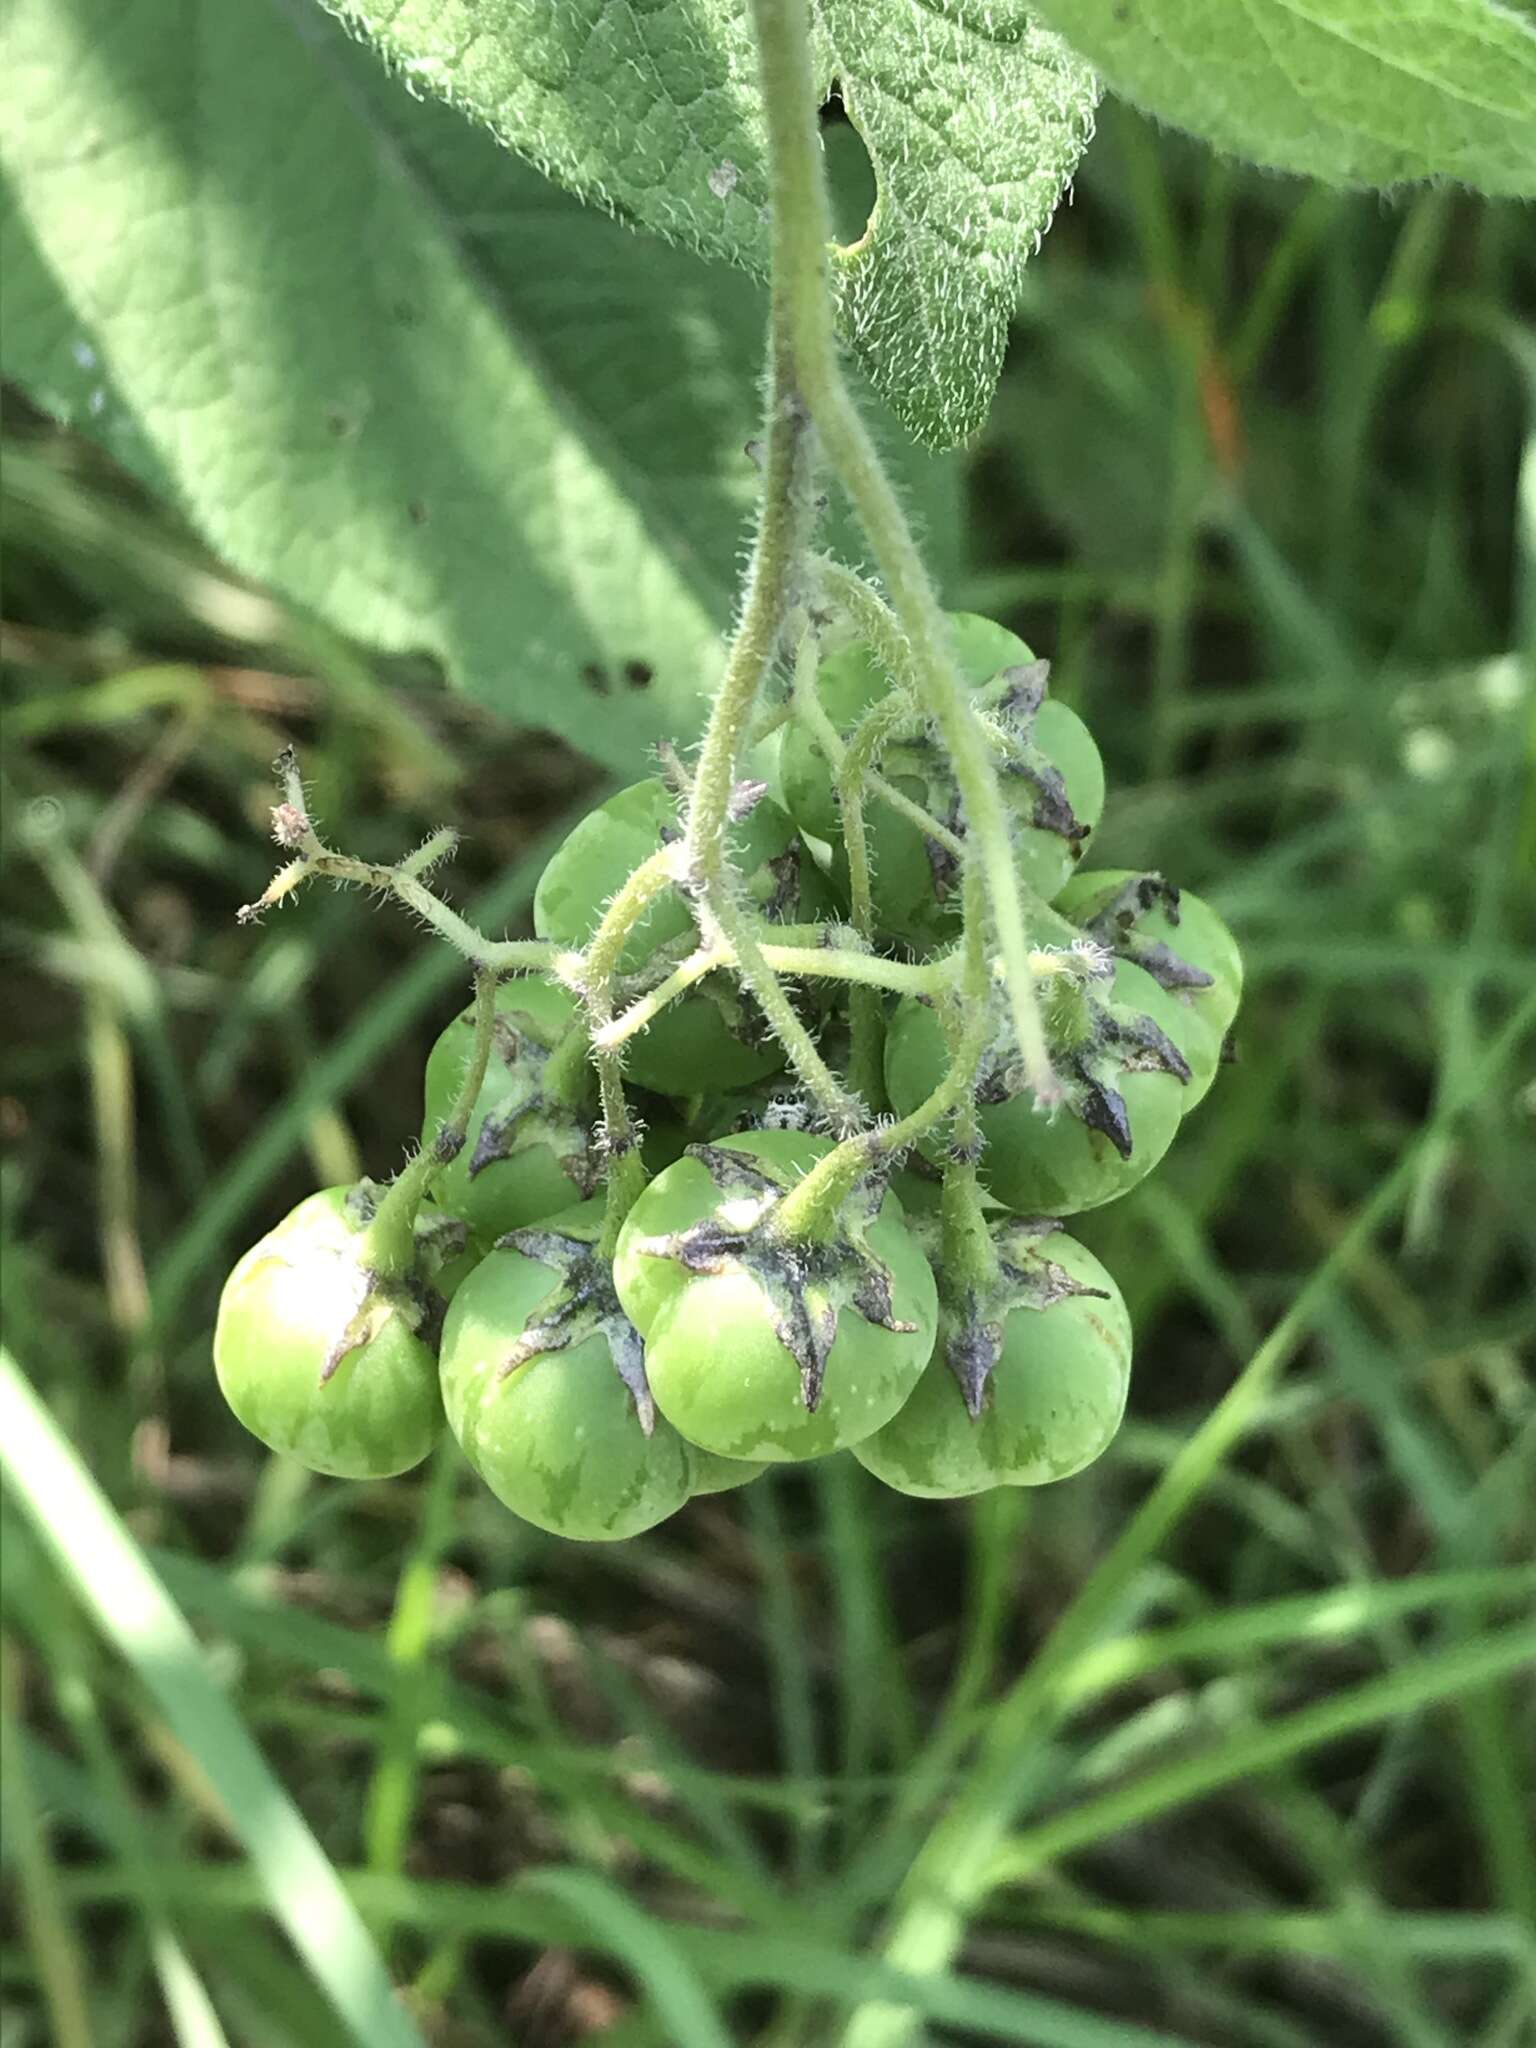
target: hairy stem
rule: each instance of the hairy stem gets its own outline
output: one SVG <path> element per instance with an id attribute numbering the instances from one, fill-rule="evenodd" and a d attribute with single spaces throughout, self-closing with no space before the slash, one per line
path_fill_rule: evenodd
<path id="1" fill-rule="evenodd" d="M 690 794 L 685 834 L 685 865 L 691 879 L 709 899 L 724 876 L 730 802 L 763 682 L 783 640 L 812 523 L 809 423 L 790 368 L 781 302 L 776 288 L 771 312 L 764 473 L 758 531 L 747 578 L 741 618 L 712 708 Z"/>
<path id="2" fill-rule="evenodd" d="M 904 962 L 858 951 L 830 947 L 767 943 L 761 948 L 764 958 L 779 972 L 803 978 L 827 977 L 859 986 L 905 994 L 928 995 L 941 991 L 952 980 L 953 962 L 949 954 L 924 962 Z"/>
<path id="3" fill-rule="evenodd" d="M 897 689 L 872 706 L 848 736 L 838 777 L 840 785 L 857 781 L 861 787 L 876 778 L 876 762 L 886 746 L 900 736 L 921 728 L 926 722 L 926 715 L 907 692 Z M 951 834 L 957 846 L 963 844 Z"/>
<path id="4" fill-rule="evenodd" d="M 868 743 L 860 738 L 871 725 L 870 737 L 882 743 L 905 723 L 925 723 L 927 714 L 918 709 L 907 693 L 895 692 L 875 706 L 846 741 L 834 726 L 814 688 L 800 688 L 798 681 L 791 715 L 798 713 L 811 731 L 836 781 L 840 778 L 850 749 Z M 964 858 L 964 841 L 876 770 L 872 762 L 879 749 L 876 744 L 862 768 L 862 786 L 956 858 Z M 908 665 L 906 643 L 896 630 L 904 664 Z M 879 608 L 894 629 L 896 623 L 882 604 Z M 828 581 L 828 563 L 821 564 L 822 581 Z"/>
<path id="5" fill-rule="evenodd" d="M 710 973 L 729 963 L 729 950 L 722 945 L 714 947 L 700 946 L 683 960 L 658 984 L 593 1034 L 593 1045 L 599 1052 L 615 1050 L 649 1026 L 662 1011 Z"/>
<path id="6" fill-rule="evenodd" d="M 858 1181 L 903 1154 L 946 1116 L 973 1103 L 976 1076 L 991 1032 L 987 961 L 980 910 L 980 881 L 973 871 L 966 871 L 965 936 L 961 959 L 964 1021 L 946 1073 L 930 1095 L 903 1119 L 850 1138 L 822 1158 L 784 1199 L 776 1212 L 775 1229 L 790 1237 L 816 1238 L 832 1229 L 838 1208 Z"/>
<path id="7" fill-rule="evenodd" d="M 541 1077 L 541 1087 L 546 1097 L 571 1109 L 579 1109 L 589 1098 L 591 1075 L 590 1066 L 592 1039 L 585 1018 L 578 1017 L 550 1049 Z"/>
<path id="8" fill-rule="evenodd" d="M 975 1164 L 969 1158 L 955 1158 L 945 1167 L 941 1201 L 941 1271 L 947 1298 L 963 1300 L 967 1294 L 990 1286 L 998 1278 L 1000 1262 L 983 1207 Z"/>
<path id="9" fill-rule="evenodd" d="M 474 1026 L 470 1055 L 451 1111 L 429 1144 L 424 1144 L 389 1187 L 367 1228 L 365 1262 L 380 1279 L 397 1279 L 409 1271 L 415 1259 L 415 1226 L 417 1214 L 435 1176 L 463 1147 L 472 1113 L 485 1079 L 494 1036 L 497 977 L 493 970 L 481 965 L 475 973 Z"/>
<path id="10" fill-rule="evenodd" d="M 904 1119 L 849 1138 L 820 1160 L 778 1206 L 775 1225 L 785 1236 L 815 1238 L 831 1229 L 836 1212 L 858 1181 L 901 1156 L 970 1093 L 989 1036 L 985 1011 L 972 1013 L 956 1057 L 933 1092 Z"/>
<path id="11" fill-rule="evenodd" d="M 740 976 L 757 1001 L 802 1084 L 838 1130 L 858 1126 L 863 1110 L 828 1067 L 757 941 L 740 903 L 726 848 L 731 798 L 763 681 L 785 637 L 813 519 L 808 419 L 793 376 L 782 295 L 777 281 L 780 263 L 776 228 L 762 508 L 740 623 L 713 706 L 689 800 L 683 858 L 706 949 L 717 935 L 728 946 Z"/>
<path id="12" fill-rule="evenodd" d="M 630 934 L 656 900 L 677 884 L 677 857 L 674 847 L 664 845 L 634 869 L 616 894 L 581 955 L 574 983 L 592 1010 L 611 1002 L 611 993 Z"/>
<path id="13" fill-rule="evenodd" d="M 916 727 L 926 722 L 928 713 L 919 706 L 912 681 L 910 649 L 896 619 L 874 592 L 849 570 L 823 557 L 816 567 L 823 597 L 847 612 L 851 608 L 842 593 L 849 581 L 873 602 L 876 632 L 866 634 L 888 673 L 900 679 L 900 687 L 875 704 L 845 740 L 835 728 L 816 695 L 809 692 L 797 700 L 835 777 L 840 776 L 850 751 L 857 750 L 863 758 L 861 773 L 865 788 L 959 860 L 965 852 L 963 839 L 880 773 L 874 764 L 882 747 L 908 725 Z"/>
<path id="14" fill-rule="evenodd" d="M 821 927 L 763 927 L 774 935 L 771 942 L 758 941 L 762 960 L 777 975 L 801 979 L 825 978 L 876 991 L 886 990 L 899 994 L 931 995 L 942 992 L 953 978 L 953 955 L 917 963 L 892 960 L 879 955 L 830 946 L 820 939 Z M 722 939 L 713 946 L 697 948 L 669 972 L 664 980 L 638 998 L 594 1035 L 594 1043 L 602 1050 L 615 1049 L 643 1030 L 672 1002 L 712 972 L 734 965 L 732 948 Z"/>
<path id="15" fill-rule="evenodd" d="M 320 878 L 377 889 L 395 896 L 478 968 L 499 972 L 546 967 L 555 949 L 540 941 L 492 941 L 457 914 L 425 885 L 420 876 L 451 855 L 458 842 L 456 833 L 447 828 L 433 834 L 424 845 L 396 865 L 369 863 L 335 851 L 322 842 L 309 815 L 296 755 L 287 747 L 274 764 L 283 798 L 272 812 L 273 834 L 280 846 L 294 850 L 297 856 L 278 871 L 260 898 L 237 911 L 238 922 L 251 922 L 311 879 Z"/>
<path id="16" fill-rule="evenodd" d="M 592 1055 L 598 1078 L 599 1098 L 608 1169 L 604 1225 L 598 1249 L 610 1258 L 627 1213 L 647 1183 L 636 1131 L 623 1086 L 621 1056 L 616 1048 L 599 1043 L 601 1034 L 613 1019 L 613 987 L 628 938 L 653 903 L 677 883 L 676 849 L 664 845 L 632 872 L 609 906 L 570 977 L 580 993 L 587 1015 Z"/>
<path id="17" fill-rule="evenodd" d="M 685 844 L 688 873 L 701 901 L 701 934 L 707 945 L 716 932 L 730 948 L 738 971 L 785 1049 L 797 1076 L 835 1130 L 855 1129 L 864 1119 L 864 1105 L 833 1075 L 797 1014 L 738 901 L 725 848 L 731 794 L 765 674 L 783 642 L 790 613 L 797 602 L 815 511 L 812 476 L 810 420 L 800 385 L 793 307 L 801 216 L 775 189 L 770 213 L 772 283 L 763 504 L 741 621 L 706 734 L 690 799 Z M 767 45 L 762 41 L 765 87 L 771 91 Z"/>
<path id="18" fill-rule="evenodd" d="M 822 565 L 825 592 L 848 611 L 861 635 L 876 645 L 898 674 L 908 669 L 921 699 L 940 730 L 959 791 L 967 825 L 966 858 L 980 863 L 1003 964 L 1011 1016 L 1028 1084 L 1044 1106 L 1060 1100 L 1060 1086 L 1052 1069 L 1028 963 L 1028 940 L 1005 809 L 984 728 L 974 715 L 948 645 L 944 619 L 900 507 L 861 420 L 852 405 L 833 354 L 830 369 L 841 410 L 838 430 L 822 419 L 808 378 L 806 389 L 833 460 L 860 513 L 888 585 L 896 617 L 862 578 L 833 564 Z M 892 631 L 895 625 L 905 634 L 906 648 Z M 855 461 L 854 473 L 845 467 L 845 457 Z"/>
<path id="19" fill-rule="evenodd" d="M 872 950 L 875 932 L 871 869 L 863 807 L 863 778 L 855 776 L 845 788 L 841 772 L 847 758 L 834 727 L 819 699 L 816 680 L 820 649 L 814 635 L 806 634 L 796 666 L 793 700 L 816 738 L 836 776 L 847 868 L 853 928 Z M 874 1111 L 884 1105 L 884 1086 L 882 1066 L 883 1021 L 877 992 L 865 986 L 855 986 L 850 995 L 850 1045 L 849 1074 L 852 1087 Z"/>
<path id="20" fill-rule="evenodd" d="M 831 228 L 816 120 L 817 97 L 809 57 L 805 0 L 753 0 L 768 129 L 771 203 L 776 232 L 777 282 L 783 297 L 797 379 L 831 464 L 855 507 L 890 592 L 892 606 L 908 641 L 914 682 L 945 743 L 983 879 L 1004 965 L 1012 1018 L 1027 1081 L 1041 1103 L 1056 1103 L 1061 1091 L 1051 1065 L 1027 960 L 1027 939 L 1016 884 L 1006 812 L 983 732 L 975 718 L 951 652 L 943 614 L 900 502 L 844 380 L 836 346 L 827 273 L 827 249 Z"/>
<path id="21" fill-rule="evenodd" d="M 823 1059 L 804 1022 L 799 1018 L 774 968 L 769 963 L 747 917 L 727 890 L 718 904 L 711 906 L 718 932 L 732 954 L 741 979 L 756 998 L 774 1034 L 785 1049 L 795 1073 L 833 1129 L 843 1131 L 857 1128 L 864 1122 L 864 1107 L 842 1084 Z"/>
<path id="22" fill-rule="evenodd" d="M 600 1102 L 607 1145 L 607 1183 L 603 1226 L 597 1248 L 600 1257 L 611 1261 L 625 1220 L 647 1184 L 649 1177 L 641 1154 L 639 1133 L 631 1117 L 616 1056 L 609 1053 L 594 1056 L 598 1071 Z M 614 1131 L 623 1133 L 616 1143 Z"/>
<path id="23" fill-rule="evenodd" d="M 989 1285 L 998 1278 L 998 1258 L 981 1202 L 976 1166 L 982 1149 L 974 1082 L 985 1046 L 984 1039 L 969 1068 L 973 1084 L 955 1104 L 953 1150 L 945 1169 L 941 1207 L 943 1275 L 957 1294 Z M 949 1030 L 952 1062 L 961 1064 L 967 1056 L 971 1018 L 985 1015 L 989 1007 L 988 965 L 981 933 L 979 878 L 973 868 L 966 870 L 966 938 L 964 942 L 958 1022 L 952 1007 Z"/>

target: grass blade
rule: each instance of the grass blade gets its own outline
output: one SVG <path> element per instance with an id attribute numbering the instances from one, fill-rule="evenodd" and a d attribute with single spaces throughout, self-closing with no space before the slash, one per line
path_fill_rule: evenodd
<path id="1" fill-rule="evenodd" d="M 1434 1702 L 1457 1697 L 1521 1670 L 1536 1668 L 1536 1623 L 1487 1636 L 1397 1670 L 1260 1727 L 1242 1730 L 1226 1741 L 1172 1762 L 1043 1822 L 1002 1849 L 988 1870 L 989 1883 L 1017 1881 L 1038 1871 L 1048 1861 L 1247 1776 L 1264 1773 L 1316 1746 Z"/>
<path id="2" fill-rule="evenodd" d="M 239 1718 L 209 1676 L 196 1639 L 121 1521 L 7 1352 L 0 1352 L 0 1461 L 7 1483 L 101 1630 L 132 1666 L 221 1798 L 261 1880 L 266 1899 L 359 2048 L 423 2048 L 422 2036 L 398 2002 L 361 1919 L 301 1814 L 271 1772 Z"/>
<path id="3" fill-rule="evenodd" d="M 716 2006 L 696 1970 L 660 1924 L 639 1910 L 616 1888 L 596 1873 L 566 1869 L 543 1872 L 525 1880 L 522 1889 L 554 1899 L 595 1935 L 606 1952 L 625 1961 L 645 1987 L 668 2040 L 680 2048 L 734 2048 Z"/>
<path id="4" fill-rule="evenodd" d="M 1132 1581 L 1203 1492 L 1207 1480 L 1241 1439 L 1296 1344 L 1325 1304 L 1345 1267 L 1409 1192 L 1423 1146 L 1490 1085 L 1536 1022 L 1536 997 L 1523 1003 L 1471 1077 L 1442 1103 L 1370 1198 L 1215 1409 L 1187 1444 L 1095 1570 L 1025 1675 L 994 1713 L 977 1765 L 915 1860 L 885 1953 L 899 1967 L 919 1973 L 943 1966 L 960 1942 L 968 1913 L 985 1893 L 993 1860 L 1007 1829 L 1011 1789 L 1059 1675 L 1098 1635 Z M 895 2007 L 868 2006 L 852 2017 L 842 2048 L 895 2048 L 911 2036 L 911 2015 Z"/>
<path id="5" fill-rule="evenodd" d="M 7 1764 L 2 1777 L 5 1829 L 21 1895 L 22 1922 L 30 1944 L 42 1996 L 58 2048 L 91 2048 L 95 2039 L 87 2003 L 87 1980 L 81 1945 L 62 1890 L 15 1725 L 13 1696 L 17 1690 L 17 1676 L 9 1644 L 0 1643 L 0 1734 Z"/>

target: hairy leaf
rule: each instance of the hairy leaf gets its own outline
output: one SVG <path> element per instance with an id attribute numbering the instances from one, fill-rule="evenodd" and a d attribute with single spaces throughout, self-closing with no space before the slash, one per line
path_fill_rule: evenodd
<path id="1" fill-rule="evenodd" d="M 431 651 L 470 692 L 511 715 L 550 726 L 614 767 L 630 769 L 657 735 L 695 732 L 719 669 L 757 477 L 743 446 L 756 428 L 762 306 L 755 286 L 593 215 L 441 107 L 416 104 L 317 12 L 254 0 L 13 0 L 6 33 L 3 365 L 59 417 L 82 425 L 157 489 L 170 488 L 198 528 L 240 569 L 385 649 Z M 948 527 L 947 483 L 932 475 L 917 482 L 932 527 Z"/>
<path id="2" fill-rule="evenodd" d="M 1097 87 L 1088 68 L 1014 0 L 815 0 L 814 60 L 824 93 L 836 85 L 869 150 L 880 188 L 866 234 L 839 262 L 843 327 L 873 382 L 911 432 L 933 446 L 956 442 L 979 425 L 991 396 L 1021 270 L 1045 230 L 1090 131 Z M 412 84 L 448 99 L 573 191 L 681 244 L 763 274 L 767 261 L 765 148 L 754 56 L 742 0 L 562 0 L 326 0 Z"/>
<path id="3" fill-rule="evenodd" d="M 994 392 L 1025 262 L 1038 246 L 1089 135 L 1097 90 L 1090 71 L 1017 6 L 870 4 L 870 0 L 820 0 L 825 44 L 849 117 L 865 138 L 879 185 L 867 233 L 838 262 L 842 319 L 848 335 L 898 416 L 925 442 L 958 439 L 981 425 Z"/>
<path id="4" fill-rule="evenodd" d="M 1099 68 L 1108 86 L 1153 114 L 1258 163 L 1346 184 L 1386 185 L 1426 177 L 1450 176 L 1494 194 L 1536 195 L 1536 25 L 1506 0 L 1037 0 L 1037 10 Z"/>

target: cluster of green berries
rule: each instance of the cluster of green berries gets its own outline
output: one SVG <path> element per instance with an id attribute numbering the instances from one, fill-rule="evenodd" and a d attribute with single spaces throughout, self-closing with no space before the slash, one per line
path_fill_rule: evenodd
<path id="1" fill-rule="evenodd" d="M 448 1024 L 426 1064 L 423 1139 L 439 1166 L 401 1255 L 380 1261 L 373 1184 L 312 1195 L 239 1261 L 225 1287 L 214 1344 L 219 1381 L 237 1416 L 263 1441 L 330 1475 L 373 1478 L 406 1470 L 427 1454 L 445 1417 L 471 1466 L 511 1511 L 548 1531 L 585 1540 L 622 1538 L 656 1525 L 692 1496 L 741 1485 L 770 1465 L 848 1451 L 899 1492 L 941 1498 L 1068 1477 L 1099 1456 L 1117 1430 L 1127 1395 L 1132 1332 L 1119 1288 L 1061 1220 L 1117 1198 L 1154 1168 L 1215 1076 L 1240 997 L 1241 961 L 1231 934 L 1208 905 L 1151 874 L 1092 870 L 1085 854 L 1104 802 L 1103 764 L 1084 724 L 1045 693 L 1045 667 L 1005 628 L 963 615 L 951 627 L 1003 787 L 1057 1101 L 1044 1110 L 1027 1084 L 1001 992 L 972 1088 L 901 1156 L 881 1148 L 881 1123 L 841 1145 L 825 1134 L 752 997 L 725 967 L 694 978 L 623 1045 L 623 1069 L 646 1169 L 617 1229 L 607 1193 L 617 1173 L 602 1120 L 579 962 L 616 891 L 679 832 L 678 799 L 659 778 L 634 785 L 587 815 L 552 858 L 535 895 L 535 926 L 559 969 L 500 983 L 489 1059 L 466 1126 L 443 1139 L 478 1036 L 473 1009 Z M 892 680 L 867 649 L 850 645 L 822 661 L 817 720 L 790 719 L 779 741 L 776 797 L 758 782 L 740 789 L 727 844 L 743 907 L 762 937 L 796 925 L 884 959 L 934 967 L 915 992 L 875 994 L 887 1106 L 905 1119 L 939 1089 L 977 1002 L 943 966 L 959 958 L 965 818 L 946 759 L 923 720 L 891 703 Z M 686 888 L 660 891 L 628 934 L 615 985 L 624 1004 L 644 999 L 700 947 L 700 924 Z M 848 855 L 828 732 L 856 745 L 872 711 L 882 720 L 863 808 L 874 930 L 850 931 Z M 830 1064 L 850 1062 L 850 982 L 803 977 L 793 983 L 800 1014 Z"/>

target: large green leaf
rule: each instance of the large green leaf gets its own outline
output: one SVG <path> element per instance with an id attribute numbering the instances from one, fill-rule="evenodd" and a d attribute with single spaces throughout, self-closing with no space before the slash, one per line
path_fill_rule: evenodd
<path id="1" fill-rule="evenodd" d="M 1155 115 L 1261 164 L 1348 184 L 1387 185 L 1427 177 L 1450 176 L 1494 194 L 1536 195 L 1536 26 L 1503 0 L 1133 0 L 1037 0 L 1037 10 L 1097 66 L 1109 86 Z"/>
<path id="2" fill-rule="evenodd" d="M 506 712 L 556 729 L 617 769 L 630 769 L 657 735 L 695 732 L 719 669 L 757 477 L 743 446 L 756 427 L 762 308 L 756 286 L 586 210 L 446 109 L 418 103 L 317 11 L 260 0 L 12 0 L 5 34 L 3 367 L 60 417 L 81 424 L 155 487 L 172 490 L 194 522 L 236 566 L 375 645 L 435 653 L 464 688 Z M 952 481 L 931 463 L 908 474 L 931 532 L 953 535 Z"/>
<path id="3" fill-rule="evenodd" d="M 836 84 L 867 147 L 880 185 L 867 233 L 841 263 L 842 325 L 877 389 L 913 433 L 933 446 L 957 442 L 981 423 L 995 383 L 1021 270 L 1045 230 L 1088 135 L 1098 89 L 1088 68 L 1014 0 L 815 0 L 814 61 L 824 91 Z M 764 144 L 754 56 L 742 0 L 655 0 L 645 6 L 581 0 L 325 0 L 400 69 L 412 85 L 449 99 L 572 190 L 682 244 L 762 274 L 767 262 Z"/>

